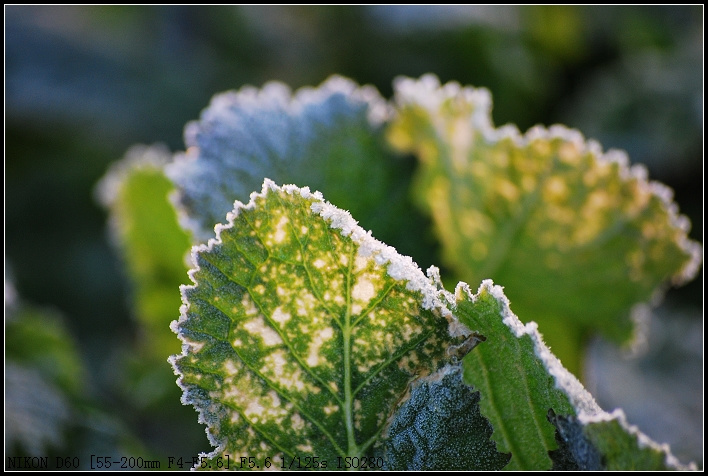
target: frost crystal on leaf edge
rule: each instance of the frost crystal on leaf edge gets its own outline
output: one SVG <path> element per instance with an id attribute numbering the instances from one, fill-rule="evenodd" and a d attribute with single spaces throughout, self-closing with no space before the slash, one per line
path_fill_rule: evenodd
<path id="1" fill-rule="evenodd" d="M 473 302 L 483 290 L 495 298 L 502 306 L 503 323 L 508 327 L 517 338 L 528 335 L 533 342 L 536 355 L 543 363 L 547 371 L 554 379 L 557 388 L 566 394 L 577 413 L 578 420 L 584 425 L 599 422 L 607 422 L 616 420 L 619 424 L 628 434 L 635 435 L 641 449 L 645 447 L 665 454 L 665 463 L 667 467 L 679 470 L 697 470 L 695 463 L 684 465 L 671 453 L 670 447 L 666 444 L 659 444 L 640 431 L 638 427 L 628 423 L 624 411 L 620 409 L 616 409 L 609 413 L 601 409 L 595 400 L 574 375 L 567 371 L 560 361 L 545 344 L 536 323 L 532 321 L 524 325 L 510 309 L 509 301 L 503 291 L 503 287 L 494 284 L 492 280 L 487 279 L 481 283 L 476 295 L 472 294 L 468 285 L 463 282 L 459 282 L 454 293 L 459 296 L 466 293 Z"/>
<path id="2" fill-rule="evenodd" d="M 492 96 L 486 88 L 463 87 L 457 82 L 451 82 L 441 85 L 440 80 L 434 74 L 425 74 L 418 80 L 401 76 L 394 79 L 394 89 L 397 93 L 397 108 L 409 104 L 420 105 L 430 112 L 433 118 L 445 101 L 457 97 L 475 105 L 470 121 L 470 128 L 479 130 L 487 141 L 494 142 L 507 138 L 511 139 L 519 148 L 523 148 L 533 141 L 539 139 L 553 140 L 560 139 L 573 143 L 581 153 L 590 152 L 601 162 L 616 163 L 619 168 L 620 177 L 625 180 L 635 177 L 641 185 L 647 188 L 650 194 L 659 198 L 667 211 L 670 225 L 687 233 L 679 240 L 679 246 L 691 257 L 682 268 L 671 279 L 672 284 L 677 286 L 688 282 L 695 278 L 701 266 L 703 253 L 701 245 L 686 236 L 691 227 L 690 220 L 684 215 L 680 215 L 677 204 L 673 200 L 673 190 L 660 182 L 649 180 L 647 168 L 641 164 L 630 165 L 629 157 L 624 150 L 610 149 L 603 153 L 601 144 L 594 140 L 586 140 L 582 132 L 559 124 L 553 125 L 548 128 L 538 125 L 531 128 L 523 135 L 515 125 L 509 124 L 495 128 L 491 121 Z"/>
<path id="3" fill-rule="evenodd" d="M 386 245 L 372 237 L 370 232 L 361 228 L 348 211 L 342 210 L 325 201 L 321 193 L 317 191 L 311 192 L 308 186 L 301 188 L 295 185 L 285 185 L 281 187 L 267 177 L 263 183 L 261 192 L 252 192 L 248 204 L 236 200 L 232 211 L 227 214 L 227 224 L 217 224 L 214 228 L 217 237 L 209 239 L 207 243 L 193 246 L 191 252 L 193 268 L 189 270 L 188 275 L 194 284 L 180 286 L 182 301 L 179 320 L 172 321 L 170 328 L 182 342 L 182 353 L 170 356 L 168 360 L 178 378 L 176 383 L 184 391 L 180 401 L 185 405 L 193 405 L 199 414 L 198 422 L 207 425 L 206 431 L 209 441 L 216 448 L 210 453 L 200 453 L 200 457 L 211 458 L 217 456 L 223 451 L 227 441 L 220 441 L 210 432 L 210 428 L 218 426 L 221 415 L 217 405 L 211 402 L 208 397 L 190 389 L 182 381 L 182 376 L 177 367 L 177 361 L 191 351 L 197 352 L 203 344 L 192 341 L 179 330 L 180 324 L 187 321 L 188 304 L 185 291 L 198 285 L 194 274 L 200 270 L 197 258 L 198 253 L 211 251 L 221 243 L 221 231 L 234 227 L 234 221 L 241 211 L 255 209 L 257 199 L 266 197 L 269 192 L 283 192 L 291 195 L 298 194 L 303 198 L 313 200 L 311 211 L 329 222 L 331 228 L 340 230 L 341 234 L 350 238 L 358 247 L 358 254 L 364 257 L 372 257 L 380 266 L 388 263 L 387 272 L 394 280 L 405 281 L 407 290 L 420 292 L 422 296 L 421 305 L 424 309 L 436 311 L 446 319 L 450 336 L 455 337 L 472 335 L 471 331 L 455 317 L 445 304 L 454 302 L 453 296 L 441 288 L 439 273 L 436 267 L 429 268 L 427 278 L 410 256 L 400 255 L 393 247 Z"/>

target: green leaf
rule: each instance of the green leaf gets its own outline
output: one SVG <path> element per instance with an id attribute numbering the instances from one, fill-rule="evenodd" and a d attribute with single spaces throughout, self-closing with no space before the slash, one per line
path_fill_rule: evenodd
<path id="1" fill-rule="evenodd" d="M 474 296 L 464 282 L 458 285 L 455 295 L 457 302 L 453 312 L 466 326 L 485 336 L 486 340 L 475 347 L 463 360 L 465 382 L 481 392 L 480 411 L 490 422 L 494 430 L 492 437 L 499 451 L 512 452 L 511 460 L 504 469 L 516 470 L 579 469 L 589 470 L 602 468 L 622 470 L 686 469 L 696 466 L 681 466 L 666 446 L 660 446 L 628 424 L 620 409 L 610 414 L 603 411 L 575 377 L 565 369 L 544 343 L 535 323 L 522 324 L 509 307 L 509 302 L 501 288 L 486 279 Z"/>
<path id="2" fill-rule="evenodd" d="M 276 467 L 289 466 L 295 457 L 317 457 L 334 467 L 337 457 L 370 455 L 396 404 L 401 401 L 412 379 L 432 373 L 449 360 L 448 347 L 461 343 L 470 332 L 458 323 L 439 299 L 438 290 L 411 260 L 370 237 L 348 214 L 323 201 L 321 194 L 291 186 L 278 187 L 267 179 L 260 194 L 253 193 L 247 206 L 238 202 L 226 225 L 216 226 L 217 239 L 192 250 L 196 268 L 189 272 L 195 285 L 182 287 L 183 303 L 181 319 L 172 326 L 184 344 L 182 354 L 170 358 L 184 390 L 183 403 L 194 404 L 216 450 L 207 456 L 210 465 L 217 467 L 220 458 L 229 454 L 233 462 L 242 456 L 253 457 L 263 465 L 267 456 Z"/>
<path id="3" fill-rule="evenodd" d="M 201 467 L 221 468 L 228 460 L 243 468 L 240 457 L 251 457 L 251 469 L 300 467 L 308 459 L 332 469 L 347 456 L 382 458 L 387 468 L 577 469 L 617 468 L 624 469 L 682 468 L 671 454 L 628 425 L 620 411 L 607 415 L 543 343 L 535 323 L 522 324 L 510 309 L 502 288 L 484 280 L 476 296 L 461 282 L 454 295 L 445 291 L 434 268 L 427 279 L 414 263 L 371 237 L 346 213 L 323 201 L 321 194 L 292 186 L 279 187 L 266 179 L 261 193 L 253 193 L 247 206 L 237 202 L 227 224 L 216 226 L 217 238 L 193 249 L 194 269 L 189 272 L 195 285 L 182 287 L 182 316 L 171 326 L 183 342 L 183 353 L 170 358 L 184 392 L 182 402 L 196 406 L 215 450 L 204 458 Z M 459 378 L 458 358 L 463 358 L 464 384 Z"/>
<path id="4" fill-rule="evenodd" d="M 546 419 L 549 408 L 560 414 L 576 414 L 566 395 L 554 386 L 553 378 L 535 352 L 535 343 L 532 336 L 522 333 L 524 329 L 517 319 L 516 335 L 504 320 L 504 300 L 498 294 L 501 290 L 492 286 L 491 282 L 485 281 L 480 288 L 477 295 L 472 295 L 467 286 L 459 285 L 456 291 L 457 303 L 454 312 L 466 325 L 485 336 L 486 340 L 469 353 L 464 361 L 464 380 L 482 393 L 480 403 L 481 413 L 489 419 L 494 429 L 493 439 L 501 452 L 511 453 L 512 457 L 505 469 L 514 470 L 549 470 L 553 464 L 547 452 L 556 449 L 554 428 Z"/>
<path id="5" fill-rule="evenodd" d="M 610 416 L 606 414 L 592 419 L 588 418 L 584 422 L 583 432 L 586 439 L 595 446 L 603 457 L 607 470 L 619 470 L 623 471 L 632 470 L 654 471 L 661 470 L 696 470 L 696 464 L 683 465 L 671 454 L 668 445 L 659 445 L 643 434 L 635 427 L 628 424 L 623 412 L 616 409 Z"/>
<path id="6" fill-rule="evenodd" d="M 583 336 L 590 330 L 597 331 L 619 343 L 630 339 L 633 329 L 631 310 L 636 303 L 648 301 L 664 282 L 681 283 L 695 276 L 700 262 L 700 245 L 687 239 L 688 220 L 678 215 L 669 189 L 646 179 L 646 170 L 638 166 L 628 167 L 626 155 L 618 151 L 602 152 L 599 145 L 564 127 L 533 128 L 523 136 L 511 125 L 496 130 L 490 121 L 491 99 L 488 91 L 451 83 L 441 86 L 434 76 L 425 76 L 418 81 L 400 78 L 395 84 L 398 113 L 389 130 L 389 141 L 401 151 L 417 153 L 421 165 L 414 186 L 419 205 L 432 216 L 443 248 L 443 261 L 461 278 L 470 283 L 490 278 L 504 286 L 522 318 L 538 322 L 555 352 L 572 371 L 579 372 Z"/>
<path id="7" fill-rule="evenodd" d="M 114 164 L 96 188 L 99 201 L 110 211 L 109 222 L 112 241 L 118 249 L 124 260 L 132 287 L 133 311 L 137 320 L 143 327 L 143 349 L 164 363 L 164 356 L 179 351 L 172 333 L 167 330 L 180 304 L 179 285 L 183 283 L 187 270 L 185 259 L 191 246 L 190 237 L 179 225 L 176 213 L 167 197 L 174 187 L 162 170 L 172 155 L 163 145 L 133 146 L 121 161 Z"/>
<path id="8" fill-rule="evenodd" d="M 695 464 L 683 465 L 671 454 L 668 445 L 659 445 L 628 423 L 622 410 L 616 410 L 610 414 L 604 413 L 591 417 L 561 417 L 549 412 L 549 420 L 556 426 L 563 445 L 574 460 L 574 466 L 556 469 L 583 470 L 612 470 L 616 471 L 639 470 L 648 471 L 671 470 L 697 470 Z"/>
<path id="9" fill-rule="evenodd" d="M 370 86 L 361 87 L 348 79 L 334 75 L 317 88 L 303 88 L 293 93 L 284 83 L 272 82 L 259 89 L 248 87 L 214 96 L 209 107 L 202 112 L 200 120 L 188 124 L 185 131 L 186 153 L 177 156 L 167 170 L 178 189 L 178 201 L 184 213 L 182 222 L 194 232 L 197 239 L 204 241 L 213 236 L 213 229 L 233 207 L 234 199 L 246 202 L 251 191 L 258 190 L 266 176 L 277 183 L 305 183 L 357 217 L 364 228 L 411 254 L 425 255 L 428 251 L 419 237 L 401 231 L 409 227 L 424 227 L 423 220 L 407 200 L 411 166 L 389 153 L 382 132 L 388 106 L 376 89 Z"/>

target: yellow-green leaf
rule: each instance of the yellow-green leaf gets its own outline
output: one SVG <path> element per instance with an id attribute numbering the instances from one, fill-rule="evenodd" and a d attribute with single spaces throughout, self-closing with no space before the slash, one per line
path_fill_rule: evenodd
<path id="1" fill-rule="evenodd" d="M 419 80 L 399 79 L 395 85 L 398 114 L 389 130 L 389 140 L 400 150 L 417 154 L 421 163 L 414 187 L 417 203 L 432 215 L 443 250 L 443 261 L 464 281 L 475 283 L 487 278 L 503 284 L 520 317 L 538 322 L 553 350 L 574 373 L 579 371 L 583 335 L 592 329 L 620 343 L 632 337 L 631 309 L 636 303 L 648 301 L 665 282 L 680 283 L 694 276 L 700 263 L 700 245 L 687 239 L 688 219 L 679 216 L 668 187 L 647 180 L 645 168 L 628 166 L 626 155 L 618 151 L 603 152 L 597 143 L 585 140 L 580 133 L 560 126 L 533 128 L 522 136 L 514 126 L 493 127 L 490 116 L 491 98 L 488 91 L 451 83 L 441 86 L 434 76 L 425 76 Z"/>

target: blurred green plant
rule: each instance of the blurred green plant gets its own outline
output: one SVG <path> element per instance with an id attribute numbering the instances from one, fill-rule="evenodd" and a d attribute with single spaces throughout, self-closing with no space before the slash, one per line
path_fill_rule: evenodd
<path id="1" fill-rule="evenodd" d="M 64 324 L 65 318 L 56 311 L 30 304 L 16 296 L 11 283 L 5 282 L 5 302 L 5 381 L 6 385 L 5 404 L 6 423 L 5 430 L 5 449 L 9 456 L 6 462 L 6 469 L 33 469 L 24 465 L 24 457 L 47 457 L 48 469 L 71 470 L 88 470 L 91 466 L 87 458 L 75 457 L 80 454 L 102 453 L 116 457 L 135 453 L 150 454 L 120 420 L 114 416 L 96 394 L 95 388 L 87 381 L 87 372 L 77 346 Z"/>

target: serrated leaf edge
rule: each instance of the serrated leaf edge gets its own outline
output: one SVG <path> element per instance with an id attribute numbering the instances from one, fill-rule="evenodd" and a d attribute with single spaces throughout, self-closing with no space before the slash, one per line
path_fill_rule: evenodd
<path id="1" fill-rule="evenodd" d="M 165 174 L 176 184 L 175 178 L 179 173 L 180 163 L 196 160 L 200 155 L 197 137 L 202 122 L 217 111 L 226 110 L 235 106 L 256 109 L 269 105 L 279 105 L 288 115 L 296 116 L 309 106 L 323 102 L 326 98 L 338 94 L 345 96 L 349 102 L 366 105 L 368 122 L 374 127 L 381 127 L 393 114 L 392 106 L 382 97 L 377 89 L 371 85 L 359 85 L 351 79 L 338 75 L 332 75 L 317 87 L 305 86 L 293 92 L 287 84 L 279 81 L 269 81 L 260 88 L 249 85 L 244 86 L 237 90 L 226 91 L 213 96 L 208 106 L 202 110 L 199 119 L 188 122 L 184 129 L 184 141 L 188 150 L 175 153 L 170 163 L 165 166 Z M 177 212 L 180 225 L 197 237 L 207 238 L 199 220 L 190 216 L 187 209 L 181 203 L 181 192 L 178 188 L 170 196 L 170 200 Z"/>
<path id="2" fill-rule="evenodd" d="M 686 237 L 691 227 L 690 220 L 684 215 L 680 215 L 678 206 L 673 200 L 674 193 L 671 188 L 657 181 L 649 181 L 647 168 L 641 164 L 630 165 L 629 157 L 625 151 L 611 148 L 604 153 L 598 141 L 586 139 L 580 131 L 559 124 L 553 125 L 548 128 L 538 125 L 531 128 L 523 135 L 514 124 L 507 124 L 495 129 L 491 119 L 492 100 L 491 93 L 485 88 L 463 87 L 457 82 L 448 82 L 442 86 L 436 75 L 426 73 L 419 80 L 401 76 L 394 79 L 395 107 L 397 111 L 408 104 L 423 106 L 434 118 L 441 105 L 447 100 L 458 98 L 464 99 L 475 106 L 470 121 L 470 127 L 479 130 L 487 141 L 496 142 L 505 139 L 511 139 L 515 145 L 521 148 L 538 139 L 548 140 L 559 139 L 570 142 L 583 154 L 589 152 L 600 162 L 614 163 L 618 165 L 620 176 L 623 180 L 635 179 L 653 195 L 659 199 L 668 213 L 670 225 L 686 233 L 679 239 L 678 246 L 691 257 L 671 279 L 671 283 L 676 286 L 686 283 L 696 277 L 702 263 L 702 245 Z M 653 300 L 659 299 L 665 290 L 659 288 Z"/>
<path id="3" fill-rule="evenodd" d="M 197 259 L 197 253 L 212 251 L 215 246 L 221 244 L 221 232 L 234 226 L 235 219 L 241 211 L 255 209 L 258 200 L 266 197 L 269 192 L 293 194 L 298 194 L 303 198 L 313 200 L 311 211 L 329 222 L 331 228 L 339 230 L 342 235 L 350 238 L 358 247 L 357 253 L 363 257 L 371 257 L 380 265 L 387 265 L 387 272 L 394 280 L 406 280 L 406 289 L 420 292 L 422 296 L 421 306 L 425 309 L 437 312 L 447 320 L 450 337 L 467 336 L 473 334 L 448 308 L 454 301 L 454 296 L 442 288 L 438 268 L 430 267 L 427 278 L 410 256 L 400 255 L 393 247 L 386 245 L 372 237 L 371 232 L 361 228 L 348 211 L 340 209 L 325 201 L 320 191 L 311 192 L 308 186 L 301 188 L 295 185 L 285 185 L 281 187 L 266 177 L 261 192 L 251 192 L 249 203 L 245 204 L 237 200 L 232 211 L 227 214 L 227 223 L 215 225 L 216 237 L 209 239 L 207 243 L 193 246 L 191 252 L 193 268 L 188 271 L 188 276 L 194 284 L 180 286 L 182 301 L 179 320 L 172 321 L 170 328 L 182 342 L 182 352 L 167 358 L 177 378 L 177 385 L 184 391 L 180 401 L 185 405 L 193 405 L 199 414 L 198 422 L 207 425 L 206 431 L 209 441 L 215 448 L 211 453 L 199 453 L 203 457 L 210 458 L 218 456 L 224 449 L 227 443 L 213 436 L 219 432 L 210 432 L 211 427 L 218 428 L 220 415 L 218 406 L 211 403 L 207 397 L 189 388 L 183 381 L 183 377 L 177 367 L 178 361 L 192 351 L 198 351 L 203 344 L 192 341 L 180 331 L 180 325 L 187 321 L 188 306 L 187 291 L 198 286 L 195 275 L 200 269 Z"/>
<path id="4" fill-rule="evenodd" d="M 687 465 L 682 464 L 671 452 L 669 445 L 657 443 L 639 430 L 636 426 L 629 424 L 623 409 L 616 409 L 609 413 L 601 409 L 595 400 L 575 376 L 565 369 L 560 361 L 549 349 L 538 330 L 538 325 L 532 321 L 524 325 L 510 309 L 510 303 L 503 290 L 503 286 L 495 285 L 492 280 L 485 280 L 480 284 L 477 294 L 473 294 L 467 283 L 459 282 L 455 290 L 455 296 L 460 299 L 465 295 L 474 302 L 481 293 L 485 292 L 492 296 L 501 304 L 502 321 L 518 339 L 527 334 L 532 339 L 536 356 L 541 360 L 548 373 L 554 378 L 556 388 L 565 393 L 576 412 L 578 420 L 584 425 L 599 422 L 607 422 L 616 420 L 627 433 L 636 436 L 640 448 L 648 448 L 665 454 L 665 466 L 678 470 L 696 470 L 697 466 L 693 462 Z"/>

